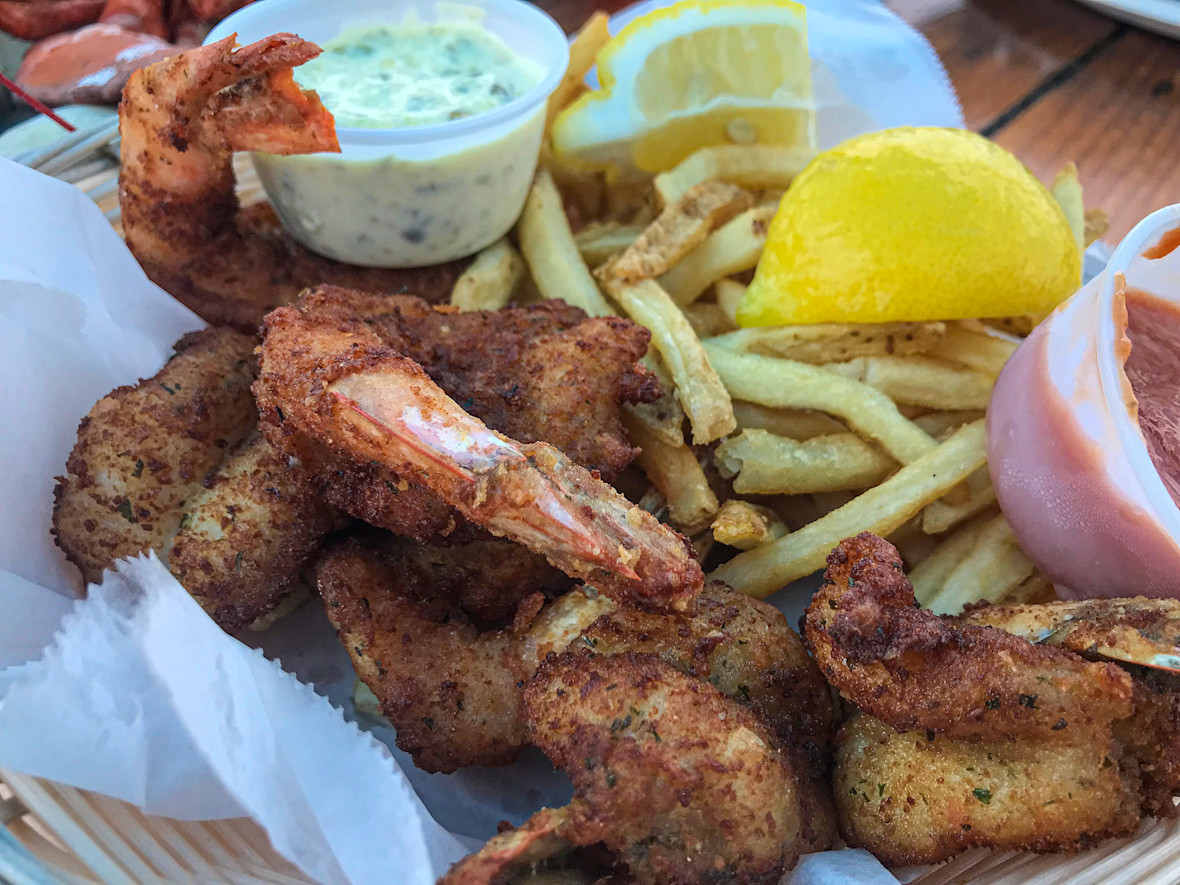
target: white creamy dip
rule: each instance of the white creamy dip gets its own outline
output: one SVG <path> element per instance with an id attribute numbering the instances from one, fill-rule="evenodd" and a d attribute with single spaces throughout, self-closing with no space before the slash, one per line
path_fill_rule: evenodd
<path id="1" fill-rule="evenodd" d="M 316 90 L 341 127 L 390 128 L 437 124 L 494 109 L 518 97 L 540 81 L 544 72 L 539 65 L 518 56 L 499 38 L 470 22 L 429 24 L 378 25 L 351 29 L 325 44 L 323 54 L 297 69 L 296 78 L 304 87 Z"/>

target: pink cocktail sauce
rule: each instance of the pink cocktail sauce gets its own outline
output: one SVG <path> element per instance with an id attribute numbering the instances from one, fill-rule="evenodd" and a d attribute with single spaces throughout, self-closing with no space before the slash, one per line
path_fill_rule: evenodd
<path id="1" fill-rule="evenodd" d="M 1129 286 L 1120 271 L 1112 276 L 1113 292 L 1104 300 L 1099 277 L 1037 327 L 1000 373 L 988 411 L 988 457 L 994 486 L 1003 511 L 1026 552 L 1064 598 L 1139 595 L 1180 597 L 1180 457 L 1180 304 Z M 1127 267 L 1128 277 L 1166 286 L 1174 279 L 1162 271 L 1163 261 L 1180 243 L 1179 227 L 1159 238 Z M 1153 290 L 1180 302 L 1180 291 Z M 1159 479 L 1169 495 L 1158 493 Z"/>

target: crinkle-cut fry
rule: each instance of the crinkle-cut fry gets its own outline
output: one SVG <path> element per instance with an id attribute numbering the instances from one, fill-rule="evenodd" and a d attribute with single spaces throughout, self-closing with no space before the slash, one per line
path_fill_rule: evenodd
<path id="1" fill-rule="evenodd" d="M 800 441 L 823 435 L 847 432 L 848 428 L 843 423 L 820 411 L 796 409 L 778 409 L 740 400 L 734 400 L 733 407 L 739 430 L 756 429 L 765 430 L 777 435 Z"/>
<path id="2" fill-rule="evenodd" d="M 826 516 L 771 544 L 740 554 L 714 571 L 709 579 L 723 581 L 739 591 L 762 598 L 791 582 L 822 568 L 829 551 L 843 539 L 865 531 L 887 536 L 912 518 L 927 504 L 936 499 L 986 462 L 983 421 L 966 426 L 932 451 L 903 467 L 891 477 Z"/>
<path id="3" fill-rule="evenodd" d="M 710 338 L 732 331 L 734 326 L 722 309 L 716 303 L 698 301 L 683 308 L 683 312 L 688 319 L 694 330 L 701 339 Z"/>
<path id="4" fill-rule="evenodd" d="M 967 604 L 980 601 L 997 602 L 1003 599 L 1033 573 L 1034 565 L 1022 551 L 1016 538 L 1002 513 L 986 523 L 978 532 L 971 550 L 947 577 L 925 605 L 938 614 L 958 614 Z"/>
<path id="5" fill-rule="evenodd" d="M 754 207 L 743 212 L 715 231 L 688 253 L 674 266 L 659 278 L 660 283 L 678 305 L 690 304 L 719 279 L 754 268 L 763 252 L 767 229 L 775 212 L 774 207 Z"/>
<path id="6" fill-rule="evenodd" d="M 611 221 L 597 221 L 591 223 L 579 231 L 574 237 L 581 256 L 588 266 L 597 266 L 628 249 L 643 232 L 644 227 L 636 225 L 627 225 Z"/>
<path id="7" fill-rule="evenodd" d="M 716 180 L 693 186 L 678 202 L 667 206 L 623 254 L 603 267 L 600 272 L 623 282 L 633 282 L 658 276 L 666 272 L 687 253 L 701 243 L 711 232 L 752 206 L 751 194 L 736 186 Z"/>
<path id="8" fill-rule="evenodd" d="M 506 238 L 502 238 L 480 252 L 472 263 L 456 282 L 452 292 L 451 303 L 462 311 L 495 310 L 505 307 L 513 297 L 526 272 L 525 262 Z"/>
<path id="9" fill-rule="evenodd" d="M 596 62 L 599 52 L 611 40 L 608 26 L 609 16 L 601 11 L 596 11 L 579 29 L 570 45 L 568 65 L 561 81 L 549 98 L 545 127 L 545 134 L 549 132 L 555 119 L 585 88 L 584 80 L 586 75 Z"/>
<path id="10" fill-rule="evenodd" d="M 771 509 L 739 499 L 729 499 L 723 503 L 711 525 L 713 540 L 743 550 L 749 550 L 782 537 L 788 533 L 788 528 Z"/>
<path id="11" fill-rule="evenodd" d="M 593 316 L 615 315 L 578 252 L 562 202 L 551 175 L 546 169 L 540 169 L 537 173 L 523 209 L 517 229 L 521 252 L 542 295 L 548 299 L 561 299 Z"/>
<path id="12" fill-rule="evenodd" d="M 1091 208 L 1084 211 L 1084 244 L 1087 248 L 1094 242 L 1106 234 L 1110 227 L 1108 215 L 1102 208 Z"/>
<path id="13" fill-rule="evenodd" d="M 668 446 L 678 446 L 684 443 L 684 429 L 685 414 L 676 395 L 675 384 L 670 373 L 658 354 L 650 351 L 644 358 L 643 363 L 656 377 L 664 394 L 656 401 L 649 403 L 624 404 L 624 409 L 651 432 L 657 434 Z"/>
<path id="14" fill-rule="evenodd" d="M 825 364 L 822 368 L 827 371 L 862 382 L 880 391 L 897 403 L 941 410 L 986 409 L 995 379 L 979 372 L 950 365 L 941 361 L 922 356 L 877 356 L 862 357 L 845 362 Z"/>
<path id="15" fill-rule="evenodd" d="M 928 534 L 941 534 L 995 504 L 996 498 L 991 482 L 989 471 L 984 467 L 972 474 L 959 488 L 966 487 L 966 495 L 961 501 L 953 501 L 945 497 L 928 505 L 923 511 L 921 517 L 922 530 Z"/>
<path id="16" fill-rule="evenodd" d="M 919 426 L 927 433 L 936 439 L 942 439 L 964 424 L 983 418 L 985 414 L 984 410 L 978 409 L 966 410 L 938 411 L 931 412 L 912 418 L 913 422 Z"/>
<path id="17" fill-rule="evenodd" d="M 739 494 L 794 494 L 863 489 L 876 485 L 897 468 L 897 462 L 855 434 L 848 432 L 818 436 L 802 442 L 756 429 L 745 431 L 722 442 L 716 450 L 715 461 L 725 475 L 733 476 L 733 490 Z"/>
<path id="18" fill-rule="evenodd" d="M 716 303 L 726 315 L 733 327 L 737 328 L 736 312 L 738 306 L 745 294 L 746 286 L 735 280 L 724 278 L 716 281 L 714 288 Z"/>
<path id="19" fill-rule="evenodd" d="M 957 364 L 995 378 L 1019 344 L 1019 340 L 993 332 L 980 322 L 977 329 L 971 329 L 965 323 L 952 322 L 947 324 L 944 339 L 931 348 L 928 355 L 945 361 L 951 364 Z"/>
<path id="20" fill-rule="evenodd" d="M 993 509 L 963 525 L 945 539 L 919 564 L 908 571 L 918 603 L 926 607 L 943 586 L 948 578 L 971 551 L 982 528 L 994 518 L 999 510 Z"/>
<path id="21" fill-rule="evenodd" d="M 718 338 L 717 344 L 738 352 L 777 357 L 813 364 L 838 363 L 862 357 L 917 354 L 929 352 L 940 344 L 947 330 L 947 324 L 940 322 L 919 323 L 898 322 L 877 324 L 826 324 L 779 326 L 740 329 Z M 718 285 L 719 301 L 721 285 L 719 281 Z"/>
<path id="22" fill-rule="evenodd" d="M 751 190 L 784 190 L 817 154 L 812 148 L 762 145 L 723 145 L 703 148 L 690 155 L 673 169 L 655 176 L 655 188 L 664 204 L 669 205 L 676 202 L 695 185 L 712 180 L 719 180 L 734 183 Z"/>
<path id="23" fill-rule="evenodd" d="M 683 440 L 673 446 L 631 412 L 624 412 L 624 418 L 632 443 L 641 449 L 637 462 L 650 481 L 663 496 L 667 506 L 670 523 L 686 534 L 694 534 L 706 527 L 718 511 L 719 503 L 709 484 L 702 467 L 692 450 Z"/>
<path id="24" fill-rule="evenodd" d="M 739 354 L 714 344 L 715 338 L 703 343 L 713 367 L 721 377 L 732 397 L 776 408 L 819 410 L 839 418 L 854 431 L 876 441 L 891 455 L 904 465 L 936 449 L 937 443 L 914 423 L 902 416 L 891 399 L 871 386 L 837 375 L 822 368 L 788 360 L 749 354 Z"/>
<path id="25" fill-rule="evenodd" d="M 607 289 L 628 317 L 651 331 L 653 344 L 671 373 L 676 386 L 676 394 L 690 422 L 694 444 L 706 444 L 729 434 L 736 426 L 729 394 L 711 365 L 699 339 L 682 311 L 654 280 L 643 280 L 633 284 L 622 284 L 612 280 Z"/>

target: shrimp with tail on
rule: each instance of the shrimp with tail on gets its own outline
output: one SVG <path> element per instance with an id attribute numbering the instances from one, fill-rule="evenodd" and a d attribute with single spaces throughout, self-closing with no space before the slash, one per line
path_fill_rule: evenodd
<path id="1" fill-rule="evenodd" d="M 294 79 L 293 69 L 321 53 L 317 45 L 289 34 L 279 34 L 237 49 L 233 37 L 178 54 L 132 73 L 119 106 L 121 144 L 120 203 L 126 242 L 150 278 L 211 323 L 230 325 L 253 334 L 267 310 L 291 301 L 305 288 L 327 282 L 386 294 L 410 290 L 429 300 L 444 300 L 465 264 L 458 262 L 417 271 L 353 267 L 319 256 L 296 242 L 282 228 L 268 203 L 241 208 L 236 192 L 232 158 L 235 151 L 255 151 L 283 155 L 340 151 L 333 119 L 314 92 L 301 89 Z"/>

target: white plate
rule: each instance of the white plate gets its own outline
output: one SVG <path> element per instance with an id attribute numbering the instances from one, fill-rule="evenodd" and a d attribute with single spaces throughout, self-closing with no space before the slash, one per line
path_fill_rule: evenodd
<path id="1" fill-rule="evenodd" d="M 1112 17 L 1175 39 L 1180 39 L 1180 0 L 1079 0 L 1083 3 Z"/>

